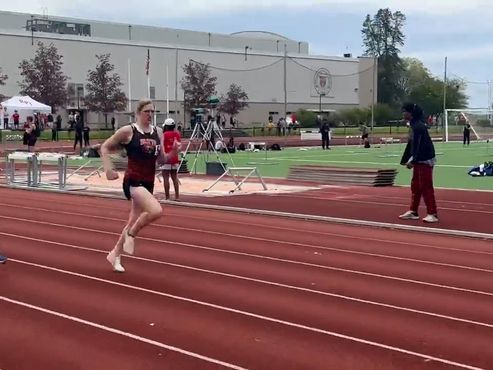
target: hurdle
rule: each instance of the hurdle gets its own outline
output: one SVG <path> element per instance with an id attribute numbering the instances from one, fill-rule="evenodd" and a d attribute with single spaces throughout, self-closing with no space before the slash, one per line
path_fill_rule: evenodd
<path id="1" fill-rule="evenodd" d="M 14 185 L 34 186 L 37 182 L 36 176 L 37 174 L 37 168 L 36 170 L 37 163 L 35 158 L 35 154 L 30 152 L 12 152 L 6 154 L 6 176 L 7 184 L 11 186 Z M 26 171 L 22 179 L 16 179 L 16 163 L 25 163 L 27 167 Z"/>
<path id="2" fill-rule="evenodd" d="M 56 188 L 60 190 L 83 190 L 87 187 L 75 186 L 67 186 L 67 158 L 66 154 L 54 153 L 46 152 L 42 153 L 20 152 L 13 152 L 6 155 L 6 177 L 8 185 L 13 186 L 17 185 L 35 188 Z M 49 180 L 43 183 L 43 164 L 56 165 L 56 180 Z M 26 173 L 22 180 L 16 179 L 16 163 L 27 163 Z"/>
<path id="3" fill-rule="evenodd" d="M 63 189 L 66 187 L 67 171 L 67 157 L 65 154 L 55 153 L 39 153 L 36 157 L 36 169 L 37 173 L 35 177 L 37 181 L 35 186 L 51 186 L 56 185 L 59 189 Z M 42 173 L 43 163 L 55 164 L 57 166 L 58 182 L 54 182 L 42 183 Z"/>
<path id="4" fill-rule="evenodd" d="M 361 136 L 355 135 L 349 135 L 345 136 L 345 145 L 348 145 L 348 140 L 351 141 L 353 139 L 358 139 L 360 140 L 361 138 Z M 362 145 L 360 144 L 362 143 L 358 142 L 358 145 Z"/>
<path id="5" fill-rule="evenodd" d="M 397 138 L 389 137 L 384 137 L 380 138 L 380 146 L 381 148 L 383 144 L 384 154 L 377 156 L 381 158 L 392 157 L 397 157 L 401 154 L 391 152 L 390 149 L 390 145 L 393 144 L 400 144 L 401 140 Z"/>
<path id="6" fill-rule="evenodd" d="M 229 191 L 230 194 L 234 193 L 237 190 L 242 190 L 241 187 L 249 178 L 253 176 L 257 178 L 261 184 L 264 190 L 268 190 L 267 186 L 259 172 L 256 167 L 229 167 L 215 182 L 208 187 L 202 190 L 203 192 L 207 192 L 223 179 L 227 175 L 231 176 L 232 179 L 235 184 L 235 188 Z M 241 173 L 246 173 L 247 173 L 241 181 L 238 180 L 237 177 Z"/>

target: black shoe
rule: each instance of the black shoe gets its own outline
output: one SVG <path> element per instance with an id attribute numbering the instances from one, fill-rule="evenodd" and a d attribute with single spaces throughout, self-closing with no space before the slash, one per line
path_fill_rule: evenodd
<path id="1" fill-rule="evenodd" d="M 0 255 L 0 264 L 2 264 L 6 262 L 7 261 L 7 257 L 3 256 Z"/>

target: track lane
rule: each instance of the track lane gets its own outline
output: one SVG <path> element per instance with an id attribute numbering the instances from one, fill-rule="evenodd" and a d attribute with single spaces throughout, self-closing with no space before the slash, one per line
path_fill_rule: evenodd
<path id="1" fill-rule="evenodd" d="M 142 369 L 155 370 L 174 370 L 178 368 L 194 370 L 211 369 L 224 369 L 224 367 L 169 350 L 137 341 L 127 337 L 107 332 L 103 330 L 44 313 L 0 299 L 0 330 L 1 346 L 0 367 L 5 370 L 62 369 L 80 369 L 103 370 L 111 369 L 128 370 Z"/>
<path id="2" fill-rule="evenodd" d="M 401 230 L 386 230 L 385 238 L 381 237 L 381 229 L 365 227 L 356 229 L 350 225 L 332 224 L 325 222 L 318 222 L 299 220 L 281 219 L 277 217 L 237 213 L 212 210 L 195 209 L 193 213 L 187 212 L 186 208 L 168 205 L 164 205 L 164 217 L 157 222 L 156 227 L 168 227 L 180 230 L 196 229 L 207 232 L 226 232 L 224 225 L 235 228 L 241 235 L 250 236 L 265 232 L 272 232 L 278 238 L 288 234 L 290 238 L 305 238 L 309 236 L 322 240 L 334 237 L 344 238 L 350 241 L 354 239 L 385 244 L 391 243 L 419 247 L 425 247 L 429 246 L 435 249 L 453 249 L 465 251 L 493 254 L 493 249 L 490 241 L 483 241 L 476 239 L 470 244 L 468 239 L 456 238 L 445 238 L 441 235 L 433 235 L 415 232 L 405 232 Z M 74 196 L 75 199 L 67 195 L 47 199 L 41 194 L 31 193 L 30 198 L 9 196 L 10 203 L 1 202 L 2 209 L 19 208 L 31 213 L 49 212 L 65 215 L 69 218 L 75 215 L 86 215 L 90 218 L 104 220 L 111 218 L 125 223 L 128 210 L 129 202 L 106 198 L 104 202 L 97 198 Z M 13 194 L 19 196 L 26 192 L 17 191 Z M 77 209 L 74 209 L 74 199 L 77 203 Z M 49 196 L 53 197 L 53 194 L 45 193 Z"/>
<path id="3" fill-rule="evenodd" d="M 159 290 L 165 289 L 169 293 L 188 296 L 214 303 L 309 326 L 399 347 L 422 353 L 438 353 L 442 356 L 458 356 L 461 362 L 469 363 L 476 356 L 478 349 L 489 360 L 488 356 L 491 336 L 493 332 L 492 326 L 482 328 L 483 334 L 478 326 L 434 318 L 407 312 L 399 312 L 380 307 L 375 307 L 324 297 L 266 286 L 261 286 L 247 282 L 232 281 L 223 277 L 198 276 L 194 278 L 192 272 L 171 274 L 161 267 L 140 262 L 134 266 L 132 277 L 122 276 L 126 284 Z M 111 273 L 106 272 L 102 263 L 95 266 L 95 270 L 88 268 L 93 257 L 79 251 L 71 251 L 68 256 L 62 251 L 53 251 L 44 249 L 37 252 L 44 255 L 56 265 L 68 261 L 70 270 L 103 277 Z M 464 337 L 476 338 L 466 345 L 462 342 Z M 56 286 L 51 290 L 58 291 L 62 287 Z M 399 335 L 403 332 L 407 333 L 404 338 Z M 82 287 L 73 290 L 80 292 Z M 36 254 L 31 249 L 30 254 Z M 42 259 L 36 256 L 35 260 Z M 278 312 L 281 306 L 283 310 Z"/>
<path id="4" fill-rule="evenodd" d="M 335 337 L 253 318 L 244 318 L 233 312 L 225 312 L 167 298 L 130 291 L 123 287 L 113 287 L 109 289 L 106 283 L 81 281 L 80 277 L 62 276 L 20 264 L 15 266 L 18 277 L 13 284 L 14 289 L 8 294 L 9 298 L 28 295 L 32 304 L 99 323 L 158 341 L 165 342 L 210 356 L 217 355 L 224 361 L 235 362 L 244 367 L 252 369 L 295 369 L 299 368 L 324 369 L 328 363 L 339 368 L 352 368 L 363 365 L 366 369 L 392 369 L 397 364 L 409 368 L 420 368 L 426 359 Z M 437 363 L 437 368 L 445 368 L 444 364 Z M 33 286 L 33 279 L 37 280 L 39 285 Z M 101 299 L 106 303 L 101 310 Z"/>
<path id="5" fill-rule="evenodd" d="M 152 254 L 153 253 L 157 254 L 157 258 L 156 262 L 151 262 L 152 264 L 152 268 L 148 268 L 149 262 L 150 261 L 144 261 L 136 259 L 132 259 L 134 260 L 133 262 L 137 261 L 139 263 L 133 263 L 133 266 L 135 266 L 135 273 L 138 274 L 144 274 L 145 276 L 145 271 L 147 271 L 147 269 L 159 271 L 162 269 L 163 265 L 158 263 L 161 258 L 163 255 L 161 255 L 161 251 L 163 251 L 163 247 L 162 249 L 163 243 L 157 238 L 161 238 L 163 230 L 158 229 L 157 231 L 153 230 L 152 233 L 147 236 L 148 239 L 157 239 L 155 240 L 147 240 L 143 239 L 146 241 L 146 246 L 147 247 L 143 248 L 142 247 L 143 255 L 147 256 Z M 204 259 L 209 263 L 214 266 L 217 266 L 219 260 L 219 264 L 224 263 L 225 266 L 226 265 L 228 261 L 230 264 L 232 260 L 235 260 L 239 259 L 239 261 L 234 263 L 236 263 L 240 266 L 244 265 L 245 262 L 248 263 L 250 262 L 251 265 L 258 265 L 258 258 L 257 256 L 235 255 L 234 254 L 234 259 L 230 257 L 232 256 L 230 255 L 225 257 L 229 257 L 227 258 L 217 258 L 218 255 L 222 257 L 224 257 L 225 256 L 221 254 L 226 251 L 227 246 L 223 245 L 222 248 L 225 250 L 213 251 L 210 248 L 206 250 L 206 253 L 202 253 L 205 249 L 201 250 L 196 257 L 192 256 L 191 260 L 192 258 L 193 263 L 199 262 L 202 257 L 203 259 L 204 255 L 208 256 Z M 217 298 L 215 299 L 219 299 L 219 297 L 224 297 L 224 293 L 222 293 L 216 289 L 219 289 L 221 284 L 220 281 L 224 281 L 224 277 L 221 277 L 221 279 L 218 279 L 212 278 L 210 284 L 206 284 L 205 288 L 207 288 L 206 291 L 207 292 L 211 291 L 216 292 L 220 292 L 215 294 L 217 294 Z M 310 299 L 295 299 L 296 300 L 294 301 L 299 302 L 300 300 L 304 302 L 306 300 L 306 303 L 310 309 L 308 312 L 316 312 L 315 308 L 313 307 L 319 307 L 320 305 L 321 304 L 317 303 L 320 298 L 318 296 L 316 301 L 311 301 Z M 290 307 L 295 305 L 296 304 L 289 300 L 295 298 L 291 298 L 293 297 L 293 293 L 291 292 L 287 295 L 282 295 L 281 293 L 281 298 L 279 298 L 280 302 L 284 302 L 284 306 L 286 306 Z M 194 281 L 190 282 L 191 277 L 188 275 L 194 275 L 189 272 L 188 272 L 185 279 L 184 280 L 188 281 L 187 286 L 192 286 L 194 287 L 198 285 L 200 286 L 200 282 L 203 281 L 207 281 L 205 280 L 201 280 L 201 278 L 197 277 L 196 277 Z M 106 239 L 101 238 L 100 235 L 105 233 L 101 233 L 102 229 L 96 229 L 96 228 L 92 230 L 92 231 L 99 235 L 95 238 L 88 238 L 89 241 L 93 242 L 104 243 Z M 244 294 L 240 294 L 238 299 L 236 297 L 236 301 L 242 302 L 241 299 L 242 296 L 247 296 L 252 294 L 246 294 L 252 289 L 251 286 L 251 282 L 250 282 L 246 285 L 248 285 L 248 289 L 246 291 L 242 290 L 247 288 L 238 288 L 238 292 Z M 263 292 L 261 296 L 266 296 L 275 295 L 269 290 L 273 288 L 271 287 L 268 288 L 264 286 L 259 290 Z M 60 264 L 63 265 L 67 263 L 71 264 L 73 262 L 66 262 L 73 260 L 77 261 L 78 259 L 79 258 L 73 256 L 70 258 L 62 258 L 62 260 L 60 260 Z M 303 266 L 303 268 L 299 269 L 301 274 L 301 272 L 305 273 L 307 272 L 303 270 L 307 267 L 310 272 L 316 272 L 314 271 L 319 269 L 317 268 L 311 268 L 314 266 Z M 282 261 L 280 261 L 268 260 L 269 270 L 271 270 L 270 265 L 272 264 L 274 266 L 278 264 L 278 262 L 282 262 L 278 265 L 283 265 Z M 351 312 L 351 308 L 348 308 L 351 306 L 345 306 L 346 302 L 339 306 L 335 306 L 343 309 L 341 310 Z M 33 233 L 41 233 L 41 234 L 45 232 L 44 230 L 38 230 L 33 227 L 29 227 L 29 232 L 33 231 Z M 34 257 L 35 260 L 38 260 L 43 257 L 41 257 L 41 255 L 36 254 L 40 251 L 35 251 L 31 257 Z M 50 252 L 52 251 L 47 252 L 45 251 L 47 256 L 49 260 L 54 260 L 55 256 Z M 73 222 L 78 223 L 82 223 L 85 221 L 82 221 L 80 217 L 84 218 L 84 215 L 82 215 L 78 218 L 74 218 Z M 7 226 L 10 228 L 8 229 L 17 227 L 17 225 L 14 220 L 10 219 L 13 223 L 13 225 L 7 224 Z M 304 246 L 297 246 L 296 248 L 300 249 L 301 248 L 312 248 L 306 250 L 310 250 L 314 248 L 306 243 L 308 245 Z M 178 276 L 184 272 L 182 271 L 175 271 L 174 279 L 178 279 Z M 237 285 L 235 285 L 239 283 L 236 280 L 233 285 L 230 285 L 234 287 L 242 286 L 242 284 L 246 284 L 245 282 L 241 282 L 241 284 Z M 217 235 L 212 238 L 212 242 L 219 240 L 220 236 Z M 293 248 L 293 250 L 290 250 L 289 253 L 295 253 L 295 254 L 300 251 Z M 12 240 L 19 241 L 19 238 L 15 238 L 15 236 L 8 236 L 8 238 L 12 238 Z M 191 295 L 200 296 L 200 291 L 196 291 Z M 265 261 L 262 261 L 261 265 L 262 269 L 266 267 Z M 295 312 L 293 312 L 289 313 L 283 312 L 283 314 L 290 315 L 295 315 L 296 317 Z M 32 253 L 32 251 L 29 251 L 28 247 L 26 246 L 21 249 Z M 123 222 L 122 221 L 116 220 L 110 220 L 110 222 L 119 223 Z M 58 251 L 57 255 L 59 255 L 63 256 L 66 251 L 62 252 Z M 187 260 L 189 259 L 191 255 L 187 255 L 182 257 Z M 80 235 L 86 232 L 88 231 L 80 230 L 79 230 Z M 452 335 L 445 335 L 449 338 L 454 338 L 454 337 L 453 333 Z M 328 302 L 332 302 L 333 303 L 329 306 L 336 305 L 332 299 Z M 269 305 L 266 306 L 261 309 L 268 310 Z M 489 332 L 486 332 L 485 336 L 489 339 Z M 470 294 L 468 293 L 461 292 L 462 300 L 464 297 L 462 294 Z M 302 294 L 298 292 L 296 292 L 295 297 L 299 297 L 297 295 Z M 323 297 L 323 302 L 327 301 L 327 297 Z M 356 309 L 356 305 L 351 305 L 352 309 Z M 358 312 L 357 317 L 361 317 L 362 315 L 363 314 L 359 313 Z M 110 233 L 105 235 L 107 236 L 111 236 L 112 231 L 110 231 Z M 281 245 L 280 249 L 284 249 L 286 246 Z M 165 252 L 166 252 L 170 249 L 167 245 Z M 360 329 L 362 324 L 365 324 L 362 322 L 358 326 Z M 468 354 L 465 358 L 469 361 L 469 356 Z M 18 250 L 13 250 L 14 254 L 18 252 Z M 445 334 L 451 334 L 446 330 L 445 330 Z M 255 217 L 251 217 L 252 221 L 253 220 L 257 219 Z M 50 244 L 50 248 L 53 249 L 53 244 Z M 143 269 L 142 265 L 146 265 L 148 267 L 144 268 Z M 319 319 L 323 320 L 323 318 L 318 317 L 317 321 Z M 438 330 L 438 332 L 442 332 L 443 335 L 443 330 Z M 291 244 L 288 248 L 288 249 L 293 247 Z M 194 251 L 194 255 L 197 254 L 195 249 Z M 180 283 L 175 280 L 174 281 L 179 285 L 179 284 Z M 337 315 L 335 314 L 331 316 L 337 317 Z M 25 224 L 21 224 L 21 226 L 26 226 Z M 181 245 L 181 246 L 183 250 L 184 245 Z M 266 248 L 265 244 L 262 249 Z M 167 233 L 171 233 L 167 229 Z M 77 238 L 77 236 L 73 236 L 73 238 Z M 165 259 L 168 256 L 164 255 Z M 82 266 L 77 267 L 82 269 Z M 290 271 L 292 266 L 291 265 L 289 269 Z M 158 275 L 159 273 L 158 272 L 154 275 Z M 374 315 L 378 315 L 379 314 L 373 313 Z M 215 214 L 222 214 L 219 212 Z M 22 234 L 22 227 L 20 231 Z M 178 251 L 176 251 L 177 256 L 178 255 Z M 306 284 L 306 280 L 305 279 L 304 284 Z M 469 281 L 466 283 L 468 284 L 471 282 Z M 340 311 L 336 309 L 337 313 Z M 30 225 L 34 225 L 31 222 Z M 72 228 L 72 234 L 74 230 Z M 70 239 L 73 241 L 74 243 L 74 239 Z M 174 286 L 177 284 L 171 284 Z M 259 289 L 257 286 L 255 289 Z M 410 313 L 406 313 L 407 316 Z M 462 330 L 458 330 L 462 332 L 464 331 Z M 455 352 L 453 355 L 456 356 Z M 119 233 L 119 227 L 118 229 L 117 233 L 118 231 Z M 113 243 L 114 241 L 114 236 L 113 238 Z M 32 240 L 30 242 L 32 245 Z M 46 215 L 43 216 L 46 218 Z M 243 303 L 243 304 L 247 304 L 248 302 L 247 303 Z M 111 228 L 114 226 L 110 226 Z M 4 236 L 6 235 L 4 232 Z M 250 257 L 254 257 L 253 259 Z M 169 270 L 167 270 L 168 272 L 169 274 Z M 276 289 L 277 293 L 278 289 Z M 484 352 L 487 353 L 488 355 L 488 352 Z M 27 220 L 26 223 L 28 223 Z M 9 217 L 11 216 L 6 216 Z M 309 224 L 311 223 L 306 223 Z M 106 229 L 106 224 L 105 227 Z M 23 239 L 26 240 L 28 239 Z M 271 263 L 274 262 L 276 263 Z M 301 297 L 302 298 L 305 296 Z M 459 324 L 462 325 L 464 324 Z"/>
<path id="6" fill-rule="evenodd" d="M 416 303 L 409 305 L 411 295 L 406 294 L 414 291 L 424 297 L 439 294 L 445 302 L 456 300 L 454 295 L 460 293 L 470 297 L 482 297 L 488 300 L 492 295 L 464 291 L 457 288 L 472 290 L 473 286 L 464 286 L 463 281 L 458 281 L 462 286 L 449 285 L 445 286 L 433 286 L 426 280 L 408 281 L 392 276 L 369 275 L 353 269 L 345 271 L 332 266 L 331 261 L 326 266 L 301 263 L 297 260 L 287 261 L 273 258 L 269 259 L 261 258 L 257 255 L 231 254 L 229 250 L 212 250 L 207 247 L 187 247 L 174 243 L 169 243 L 156 239 L 143 241 L 139 248 L 139 255 L 157 260 L 166 261 L 200 268 L 211 269 L 236 274 L 241 274 L 255 278 L 259 276 L 266 279 L 303 287 L 311 288 L 316 287 L 325 291 L 345 294 L 370 300 L 385 301 L 390 294 L 392 304 L 399 302 L 406 302 L 406 306 L 420 309 L 424 306 L 416 307 Z M 116 239 L 116 231 L 113 235 L 89 230 L 67 233 L 63 233 L 64 227 L 60 228 L 33 223 L 26 229 L 24 223 L 11 220 L 3 225 L 15 234 L 23 234 L 56 242 L 66 242 L 89 248 L 96 248 L 106 252 L 110 249 Z M 459 307 L 463 310 L 463 305 L 457 301 L 452 307 Z M 14 239 L 7 245 L 15 245 L 19 241 Z M 489 280 L 480 282 L 488 288 Z M 423 300 L 418 303 L 426 306 L 427 300 Z M 126 266 L 131 268 L 133 261 Z M 259 264 L 265 268 L 259 270 Z M 420 275 L 415 277 L 420 280 Z"/>
<path id="7" fill-rule="evenodd" d="M 449 266 L 432 265 L 405 260 L 393 260 L 389 264 L 386 258 L 356 255 L 331 251 L 319 252 L 294 247 L 271 248 L 269 244 L 260 245 L 256 243 L 248 244 L 239 244 L 229 237 L 223 238 L 219 235 L 204 240 L 199 234 L 168 233 L 163 241 L 163 235 L 148 227 L 139 237 L 136 246 L 140 249 L 149 246 L 166 246 L 168 251 L 174 249 L 178 254 L 182 248 L 198 250 L 204 255 L 217 255 L 222 253 L 242 256 L 253 259 L 258 258 L 277 261 L 282 263 L 297 264 L 328 270 L 352 272 L 368 276 L 383 277 L 400 280 L 423 281 L 429 284 L 452 286 L 458 289 L 479 291 L 493 294 L 493 287 L 490 283 L 493 270 L 474 270 Z M 92 244 L 108 239 L 107 250 L 111 249 L 119 234 L 122 227 L 120 222 L 107 221 L 105 225 L 109 231 L 101 230 L 101 223 L 94 220 L 83 218 L 67 220 L 64 225 L 42 221 L 28 220 L 11 216 L 0 216 L 4 223 L 10 231 L 22 232 L 25 223 L 32 225 L 37 224 L 44 228 L 43 236 L 55 231 L 61 235 L 66 227 Z M 195 242 L 201 239 L 200 243 Z"/>

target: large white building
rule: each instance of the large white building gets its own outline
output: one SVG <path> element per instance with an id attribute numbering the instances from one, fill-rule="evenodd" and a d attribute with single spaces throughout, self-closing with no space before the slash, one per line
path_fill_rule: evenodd
<path id="1" fill-rule="evenodd" d="M 7 96 L 17 95 L 21 78 L 18 67 L 21 60 L 33 58 L 38 40 L 46 44 L 53 43 L 63 57 L 64 73 L 68 76 L 72 94 L 68 109 L 84 109 L 83 98 L 88 70 L 95 68 L 97 54 L 110 53 L 112 62 L 124 85 L 123 89 L 132 102 L 132 109 L 139 99 L 148 96 L 149 92 L 158 110 L 164 113 L 168 107 L 172 116 L 179 120 L 184 121 L 183 102 L 183 91 L 179 83 L 184 74 L 182 67 L 191 60 L 209 64 L 213 75 L 217 77 L 217 95 L 225 94 L 231 82 L 240 85 L 249 95 L 249 107 L 239 114 L 238 120 L 246 124 L 266 122 L 269 115 L 273 115 L 275 119 L 300 108 L 337 110 L 350 107 L 368 107 L 376 100 L 376 64 L 373 58 L 334 57 L 309 55 L 309 43 L 287 39 L 281 35 L 259 31 L 245 31 L 229 35 L 136 25 L 93 21 L 80 19 L 7 12 L 0 12 L 0 66 L 8 77 L 5 86 L 0 87 L 0 92 Z M 145 69 L 148 50 L 150 55 L 149 88 Z M 101 121 L 101 117 L 91 113 L 86 115 L 89 122 Z"/>

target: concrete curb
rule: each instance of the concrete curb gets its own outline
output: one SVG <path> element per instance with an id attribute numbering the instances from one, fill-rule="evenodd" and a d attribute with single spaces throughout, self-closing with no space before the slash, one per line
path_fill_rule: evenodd
<path id="1" fill-rule="evenodd" d="M 264 210 L 252 209 L 224 206 L 212 205 L 208 205 L 197 203 L 167 201 L 161 201 L 161 203 L 171 204 L 176 206 L 180 206 L 227 211 L 254 214 L 280 217 L 324 222 L 358 226 L 363 226 L 388 229 L 393 230 L 401 230 L 415 232 L 435 234 L 442 235 L 464 237 L 486 240 L 493 240 L 493 234 L 466 231 L 449 229 L 433 228 L 421 226 L 406 225 L 372 221 L 348 219 L 333 217 L 301 214 L 285 212 Z"/>

